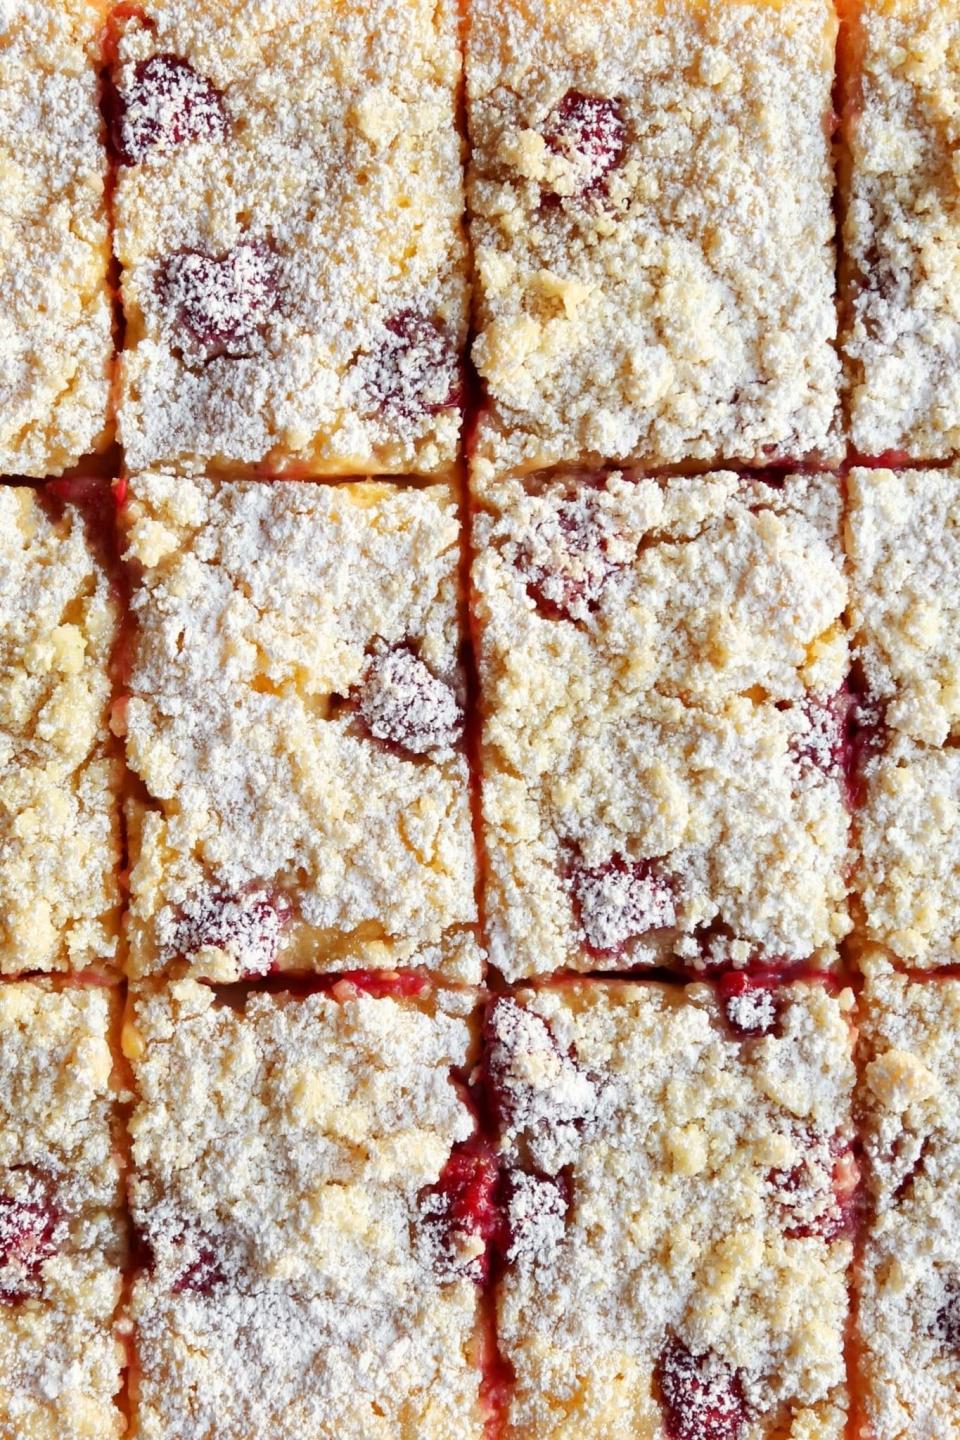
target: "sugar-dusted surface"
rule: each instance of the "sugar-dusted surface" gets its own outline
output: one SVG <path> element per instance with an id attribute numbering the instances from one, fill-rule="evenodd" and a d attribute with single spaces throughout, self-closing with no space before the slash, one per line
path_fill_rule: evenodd
<path id="1" fill-rule="evenodd" d="M 960 961 L 960 749 L 927 747 L 902 736 L 894 736 L 864 767 L 864 804 L 858 818 L 858 865 L 854 883 L 863 904 L 866 937 L 889 947 L 902 959 L 918 966 L 933 968 Z"/>
<path id="2" fill-rule="evenodd" d="M 785 1437 L 842 1440 L 846 1419 L 844 1329 L 847 1310 L 846 1271 L 851 1259 L 847 1212 L 856 1172 L 850 1153 L 852 1068 L 849 991 L 834 999 L 820 985 L 796 985 L 778 993 L 778 1024 L 764 1037 L 739 1040 L 726 1023 L 712 988 L 579 981 L 498 1000 L 489 1021 L 489 1064 L 498 1099 L 503 1153 L 513 1171 L 509 1259 L 499 1295 L 500 1348 L 517 1373 L 505 1431 L 510 1440 L 637 1435 L 649 1440 L 756 1440 Z"/>
<path id="3" fill-rule="evenodd" d="M 135 470 L 155 464 L 238 473 L 237 466 L 324 474 L 438 472 L 456 456 L 462 417 L 460 357 L 467 329 L 461 141 L 454 116 L 460 67 L 455 4 L 448 0 L 380 0 L 346 6 L 330 0 L 219 0 L 199 7 L 188 0 L 151 1 L 121 25 L 115 80 L 126 109 L 118 139 L 127 160 L 118 170 L 116 250 L 124 268 L 123 294 L 128 326 L 119 423 L 128 461 Z"/>
<path id="4" fill-rule="evenodd" d="M 864 1064 L 861 1103 L 871 1213 L 859 1286 L 860 1364 L 866 1425 L 872 1440 L 955 1440 L 960 1434 L 960 1084 L 960 984 L 954 979 L 921 983 L 894 974 L 885 958 L 875 954 L 867 960 L 862 1024 Z"/>
<path id="5" fill-rule="evenodd" d="M 1 486 L 0 491 L 0 973 L 80 968 L 114 956 L 119 919 L 119 761 L 108 746 L 109 667 L 119 619 L 109 578 L 87 536 L 83 512 L 76 505 L 44 500 L 27 487 Z"/>
<path id="6" fill-rule="evenodd" d="M 429 993 L 414 1001 L 358 995 L 348 988 L 300 998 L 252 993 L 239 1010 L 218 1004 L 208 989 L 188 980 L 135 999 L 125 1036 L 139 1097 L 132 1119 L 134 1216 L 154 1261 L 135 1282 L 132 1303 L 139 1358 L 134 1433 L 141 1440 L 243 1440 L 253 1436 L 354 1440 L 480 1440 L 478 1291 L 470 1270 L 478 1246 L 468 1233 L 447 1235 L 451 1248 L 436 1248 L 440 1233 L 431 1194 L 455 1146 L 469 1139 L 476 1124 L 451 1075 L 470 1061 L 472 994 Z"/>
<path id="7" fill-rule="evenodd" d="M 960 655 L 956 646 L 960 632 L 960 472 L 853 469 L 848 478 L 849 509 L 846 520 L 847 547 L 851 565 L 851 618 L 869 700 L 891 729 L 928 744 L 941 745 L 960 729 Z"/>
<path id="8" fill-rule="evenodd" d="M 484 731 L 482 772 L 491 960 L 510 978 L 567 967 L 583 969 L 652 963 L 671 953 L 689 965 L 806 958 L 846 934 L 847 809 L 845 801 L 847 648 L 840 622 L 847 594 L 839 552 L 840 488 L 830 476 L 790 476 L 777 487 L 727 474 L 660 481 L 615 473 L 550 480 L 475 482 L 474 577 Z"/>
<path id="9" fill-rule="evenodd" d="M 105 442 L 112 351 L 111 308 L 107 287 L 109 248 L 104 194 L 107 164 L 98 105 L 95 44 L 104 6 L 96 0 L 9 0 L 0 7 L 0 444 L 0 474 L 55 475 Z"/>
<path id="10" fill-rule="evenodd" d="M 845 138 L 849 159 L 845 201 L 844 247 L 851 267 L 850 311 L 843 341 L 847 359 L 851 437 L 861 455 L 878 455 L 897 449 L 918 460 L 949 457 L 960 449 L 960 310 L 956 280 L 960 257 L 960 223 L 956 203 L 956 152 L 960 131 L 956 97 L 960 67 L 960 5 L 957 0 L 844 0 L 849 14 L 850 87 Z"/>
<path id="11" fill-rule="evenodd" d="M 839 458 L 831 161 L 828 140 L 836 19 L 828 0 L 683 0 L 668 6 L 649 0 L 549 0 L 543 5 L 474 0 L 468 33 L 467 94 L 472 149 L 469 190 L 478 285 L 478 336 L 473 353 L 489 401 L 479 429 L 479 455 L 499 467 L 533 469 L 559 462 L 636 460 L 653 465 L 682 460 Z"/>
<path id="12" fill-rule="evenodd" d="M 198 972 L 222 980 L 282 967 L 388 966 L 411 959 L 466 981 L 479 976 L 477 944 L 463 928 L 475 921 L 475 863 L 466 757 L 463 753 L 458 580 L 460 527 L 455 494 L 447 485 L 416 488 L 376 482 L 333 485 L 208 481 L 154 474 L 135 479 L 123 516 L 136 582 L 132 605 L 138 628 L 127 713 L 127 756 L 145 791 L 132 805 L 131 965 L 140 974 L 186 957 Z"/>
<path id="13" fill-rule="evenodd" d="M 123 1434 L 123 1418 L 113 1399 L 121 1385 L 122 1349 L 113 1332 L 113 1318 L 120 1299 L 123 1246 L 120 1175 L 116 1149 L 117 1101 L 109 1036 L 117 1016 L 117 996 L 102 988 L 56 990 L 43 982 L 8 982 L 0 985 L 0 1433 L 23 1440 L 110 1440 Z"/>

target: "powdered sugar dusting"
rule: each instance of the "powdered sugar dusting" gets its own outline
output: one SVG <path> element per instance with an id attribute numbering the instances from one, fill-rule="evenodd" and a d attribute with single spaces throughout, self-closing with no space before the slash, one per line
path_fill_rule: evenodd
<path id="1" fill-rule="evenodd" d="M 186 980 L 135 1000 L 137 1106 L 131 1124 L 134 1143 L 131 1195 L 135 1220 L 155 1259 L 135 1282 L 131 1307 L 139 1341 L 138 1424 L 186 1440 L 238 1440 L 282 1433 L 443 1437 L 480 1434 L 479 1304 L 471 1275 L 438 1268 L 424 1235 L 423 1193 L 439 1186 L 452 1152 L 470 1137 L 475 1122 L 449 1075 L 468 1061 L 470 997 L 428 995 L 419 1000 L 252 994 L 239 1009 L 220 1006 L 207 988 Z"/>
<path id="2" fill-rule="evenodd" d="M 108 405 L 113 348 L 111 303 L 107 281 L 109 250 L 105 197 L 107 158 L 101 135 L 95 52 L 101 9 L 85 0 L 23 0 L 0 9 L 3 82 L 0 128 L 2 219 L 0 226 L 0 274 L 3 278 L 3 324 L 0 359 L 0 474 L 48 476 L 57 474 L 108 442 Z"/>
<path id="3" fill-rule="evenodd" d="M 577 866 L 573 871 L 571 886 L 578 906 L 580 926 L 587 945 L 601 954 L 616 954 L 627 942 L 653 930 L 675 925 L 677 918 L 676 904 L 668 880 L 649 862 L 630 862 L 616 855 L 604 865 L 592 868 Z"/>
<path id="4" fill-rule="evenodd" d="M 714 986 L 568 980 L 519 991 L 492 1011 L 510 1044 L 506 1077 L 537 1097 L 526 1105 L 524 1129 L 508 1110 L 499 1120 L 502 1153 L 514 1198 L 508 1192 L 508 1219 L 520 1221 L 497 1297 L 500 1352 L 517 1377 L 508 1402 L 506 1434 L 661 1435 L 673 1440 L 737 1440 L 778 1432 L 785 1415 L 794 1431 L 842 1440 L 847 1420 L 845 1349 L 852 1240 L 840 1227 L 818 1232 L 815 1222 L 831 1199 L 832 1163 L 853 1135 L 852 994 L 832 995 L 820 984 L 786 985 L 778 1030 L 746 1046 L 731 1035 Z M 601 1097 L 586 1123 L 566 1125 L 561 1170 L 531 1160 L 529 1151 L 560 1115 L 587 1108 L 571 1104 L 570 1055 Z M 823 1139 L 822 1187 L 802 1185 L 789 1196 L 770 1180 L 771 1168 L 787 1173 L 811 1156 L 810 1134 Z"/>
<path id="5" fill-rule="evenodd" d="M 237 897 L 214 890 L 194 897 L 187 901 L 176 918 L 165 919 L 159 930 L 159 947 L 165 962 L 180 958 L 196 963 L 202 950 L 211 949 L 223 952 L 241 978 L 267 975 L 275 967 L 282 933 L 290 919 L 290 908 L 283 898 L 262 890 L 251 890 Z"/>
<path id="6" fill-rule="evenodd" d="M 278 302 L 278 261 L 267 245 L 245 242 L 221 257 L 194 251 L 180 252 L 162 261 L 157 272 L 157 289 L 173 326 L 183 326 L 206 356 L 224 355 L 236 358 L 247 353 L 254 338 Z"/>

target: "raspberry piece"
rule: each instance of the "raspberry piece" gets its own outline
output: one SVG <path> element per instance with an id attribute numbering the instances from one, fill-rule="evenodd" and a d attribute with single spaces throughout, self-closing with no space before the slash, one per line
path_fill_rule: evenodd
<path id="1" fill-rule="evenodd" d="M 555 1173 L 568 1159 L 559 1159 L 567 1141 L 575 1139 L 594 1121 L 602 1107 L 607 1088 L 600 1077 L 583 1069 L 574 1051 L 563 1052 L 548 1024 L 538 1015 L 505 997 L 493 1001 L 486 1015 L 484 1060 L 494 1118 L 502 1134 L 510 1131 L 519 1142 L 525 1137 L 531 1155 L 530 1168 Z"/>
<path id="2" fill-rule="evenodd" d="M 946 1287 L 946 1301 L 937 1314 L 932 1329 L 935 1336 L 946 1347 L 960 1354 L 960 1284 L 955 1280 L 948 1280 Z"/>
<path id="3" fill-rule="evenodd" d="M 750 974 L 734 971 L 723 975 L 717 983 L 717 990 L 723 1012 L 732 1031 L 740 1038 L 757 1038 L 775 1033 L 783 1006 L 780 992 L 783 978 L 775 971 L 766 971 Z"/>
<path id="4" fill-rule="evenodd" d="M 244 242 L 220 258 L 194 250 L 182 251 L 168 257 L 159 266 L 156 281 L 157 292 L 173 324 L 185 328 L 193 339 L 207 351 L 207 359 L 222 355 L 239 359 L 249 352 L 249 344 L 277 305 L 278 260 L 267 245 L 259 242 Z"/>
<path id="5" fill-rule="evenodd" d="M 371 735 L 415 755 L 424 755 L 451 748 L 462 737 L 464 722 L 463 711 L 451 687 L 435 675 L 409 647 L 402 645 L 381 652 L 372 658 L 358 689 L 357 701 L 359 713 Z"/>
<path id="6" fill-rule="evenodd" d="M 38 1294 L 41 1282 L 40 1271 L 44 1262 L 56 1253 L 57 1245 L 58 1215 L 48 1201 L 40 1196 L 38 1187 L 37 1199 L 21 1200 L 0 1194 L 0 1303 L 17 1304 Z"/>
<path id="7" fill-rule="evenodd" d="M 172 1293 L 177 1294 L 188 1293 L 209 1296 L 215 1288 L 225 1283 L 226 1277 L 211 1243 L 204 1238 L 195 1244 L 195 1253 L 176 1278 L 172 1286 Z"/>
<path id="8" fill-rule="evenodd" d="M 772 1170 L 768 1179 L 777 1194 L 784 1213 L 784 1233 L 789 1238 L 818 1238 L 829 1244 L 852 1229 L 860 1171 L 848 1140 L 840 1135 L 828 1137 L 806 1129 L 797 1136 L 800 1146 L 805 1152 L 803 1158 L 789 1170 Z"/>
<path id="9" fill-rule="evenodd" d="M 626 149 L 626 129 L 620 104 L 615 100 L 601 96 L 589 95 L 571 88 L 549 114 L 544 130 L 544 140 L 553 153 L 564 156 L 574 166 L 576 183 L 574 194 L 579 198 L 602 194 L 606 178 L 612 170 L 622 163 Z M 550 200 L 555 204 L 564 197 L 557 192 L 550 192 Z"/>
<path id="10" fill-rule="evenodd" d="M 572 1196 L 569 1176 L 565 1173 L 553 1176 L 514 1170 L 506 1178 L 506 1259 L 508 1263 L 534 1260 L 551 1252 L 563 1238 Z"/>
<path id="11" fill-rule="evenodd" d="M 664 1426 L 668 1440 L 740 1440 L 747 1426 L 749 1418 L 740 1375 L 718 1356 L 709 1352 L 695 1355 L 679 1339 L 674 1339 L 665 1348 L 658 1363 L 657 1376 L 664 1416 Z"/>
<path id="12" fill-rule="evenodd" d="M 604 956 L 619 955 L 629 942 L 652 931 L 676 925 L 677 918 L 676 903 L 668 880 L 660 874 L 653 862 L 647 860 L 631 861 L 615 853 L 607 862 L 597 867 L 575 866 L 570 882 L 581 930 L 587 949 L 594 954 Z"/>
<path id="13" fill-rule="evenodd" d="M 455 1145 L 436 1183 L 420 1193 L 419 1204 L 422 1240 L 434 1267 L 444 1280 L 468 1278 L 480 1284 L 485 1282 L 489 1272 L 491 1246 L 500 1234 L 501 1216 L 497 1198 L 499 1169 L 493 1149 L 482 1139 L 474 1138 Z"/>
<path id="14" fill-rule="evenodd" d="M 253 891 L 238 896 L 212 891 L 189 902 L 182 908 L 171 943 L 166 947 L 173 956 L 191 957 L 206 946 L 226 952 L 233 959 L 244 978 L 266 975 L 275 970 L 281 936 L 291 917 L 290 904 L 282 897 L 263 891 Z"/>
<path id="15" fill-rule="evenodd" d="M 849 781 L 852 765 L 851 725 L 854 702 L 850 692 L 845 688 L 830 697 L 808 696 L 800 705 L 800 710 L 807 723 L 803 732 L 795 736 L 792 743 L 793 754 L 802 766 L 814 768 L 826 776 L 845 784 Z"/>
<path id="16" fill-rule="evenodd" d="M 126 165 L 138 163 L 154 148 L 169 149 L 187 143 L 221 139 L 227 132 L 228 124 L 222 96 L 210 80 L 199 74 L 186 59 L 171 53 L 161 53 L 140 61 L 135 65 L 132 84 L 117 96 L 111 117 L 112 140 L 119 159 Z"/>
<path id="17" fill-rule="evenodd" d="M 385 320 L 383 340 L 378 351 L 366 354 L 361 361 L 364 392 L 369 403 L 385 415 L 414 420 L 450 409 L 462 409 L 464 402 L 462 371 L 453 338 L 441 323 L 413 309 L 405 309 Z"/>
<path id="18" fill-rule="evenodd" d="M 601 507 L 595 494 L 589 491 L 561 502 L 554 513 L 543 517 L 528 543 L 518 555 L 516 564 L 527 581 L 528 592 L 544 615 L 552 619 L 585 619 L 596 610 L 608 578 L 631 559 L 632 551 L 615 527 L 611 517 Z"/>

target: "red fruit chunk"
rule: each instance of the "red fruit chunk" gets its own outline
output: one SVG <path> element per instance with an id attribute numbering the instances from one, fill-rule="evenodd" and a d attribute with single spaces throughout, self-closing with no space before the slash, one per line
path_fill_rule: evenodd
<path id="1" fill-rule="evenodd" d="M 186 59 L 172 53 L 161 53 L 137 62 L 130 87 L 118 94 L 110 117 L 113 143 L 119 159 L 125 164 L 139 163 L 152 148 L 169 149 L 185 143 L 216 140 L 226 135 L 228 124 L 222 96 L 210 80 L 199 74 Z"/>
<path id="2" fill-rule="evenodd" d="M 462 736 L 464 723 L 462 708 L 450 685 L 435 675 L 408 646 L 399 646 L 381 652 L 372 658 L 358 689 L 357 700 L 359 714 L 372 736 L 416 755 L 425 755 L 454 746 Z"/>
<path id="3" fill-rule="evenodd" d="M 850 735 L 853 699 L 848 689 L 843 689 L 828 697 L 808 696 L 799 707 L 807 723 L 804 731 L 793 738 L 793 753 L 802 765 L 813 767 L 828 777 L 845 783 L 850 773 L 852 761 L 852 747 Z"/>
<path id="4" fill-rule="evenodd" d="M 784 1234 L 789 1238 L 816 1238 L 831 1243 L 850 1231 L 853 1224 L 860 1172 L 848 1139 L 839 1135 L 829 1137 L 807 1130 L 797 1136 L 804 1153 L 803 1158 L 789 1170 L 770 1171 L 769 1180 L 781 1203 L 784 1217 Z"/>
<path id="5" fill-rule="evenodd" d="M 585 94 L 576 90 L 569 90 L 549 115 L 544 130 L 544 140 L 551 151 L 568 159 L 575 167 L 577 183 L 574 193 L 578 198 L 602 193 L 607 175 L 623 161 L 626 148 L 626 130 L 621 107 L 618 101 L 606 97 Z M 554 204 L 564 197 L 551 191 L 550 199 Z"/>
<path id="6" fill-rule="evenodd" d="M 750 974 L 734 971 L 722 976 L 717 984 L 717 991 L 724 1014 L 734 1034 L 741 1038 L 755 1038 L 775 1033 L 780 1016 L 782 1001 L 779 993 L 784 980 L 776 971 L 766 971 Z"/>
<path id="7" fill-rule="evenodd" d="M 245 241 L 221 257 L 190 250 L 179 252 L 166 258 L 159 266 L 156 282 L 157 293 L 173 325 L 186 329 L 194 340 L 208 352 L 208 359 L 220 355 L 241 358 L 249 352 L 250 343 L 277 305 L 278 260 L 266 244 Z"/>
<path id="8" fill-rule="evenodd" d="M 484 1061 L 493 1117 L 501 1133 L 512 1131 L 519 1141 L 522 1133 L 534 1140 L 550 1133 L 557 1135 L 570 1128 L 579 1133 L 594 1118 L 606 1087 L 601 1077 L 581 1066 L 573 1048 L 564 1053 L 547 1023 L 540 1016 L 507 997 L 499 997 L 488 1008 L 485 1023 Z M 531 1082 L 531 1074 L 540 1076 L 542 1083 L 536 1085 Z"/>
<path id="9" fill-rule="evenodd" d="M 652 931 L 676 925 L 677 918 L 676 903 L 669 880 L 659 872 L 654 862 L 647 860 L 631 861 L 616 853 L 600 867 L 575 866 L 571 872 L 570 883 L 580 927 L 587 949 L 597 955 L 608 956 L 620 954 L 629 942 Z"/>
<path id="10" fill-rule="evenodd" d="M 455 1145 L 436 1183 L 420 1193 L 419 1200 L 421 1228 L 434 1266 L 443 1279 L 469 1278 L 478 1283 L 484 1283 L 489 1272 L 491 1246 L 501 1232 L 501 1213 L 497 1198 L 499 1171 L 496 1156 L 488 1143 L 477 1137 Z"/>
<path id="11" fill-rule="evenodd" d="M 225 951 L 236 963 L 243 977 L 263 976 L 275 971 L 281 936 L 291 917 L 290 905 L 283 897 L 264 891 L 255 891 L 237 896 L 212 891 L 185 905 L 178 920 L 171 948 L 176 955 L 190 957 L 206 946 Z"/>
<path id="12" fill-rule="evenodd" d="M 177 1277 L 172 1286 L 172 1294 L 192 1293 L 206 1296 L 210 1295 L 214 1289 L 225 1283 L 226 1277 L 212 1245 L 206 1240 L 201 1240 L 196 1246 L 194 1255 Z"/>
<path id="13" fill-rule="evenodd" d="M 461 409 L 464 403 L 462 371 L 453 338 L 441 323 L 413 309 L 404 309 L 384 321 L 384 335 L 379 351 L 369 353 L 362 358 L 363 388 L 368 402 L 384 415 L 414 420 L 450 409 Z"/>
<path id="14" fill-rule="evenodd" d="M 749 1416 L 739 1373 L 714 1354 L 708 1352 L 695 1356 L 681 1340 L 673 1339 L 660 1356 L 657 1372 L 667 1440 L 740 1440 L 748 1424 Z"/>
<path id="15" fill-rule="evenodd" d="M 17 1304 L 39 1293 L 41 1267 L 56 1251 L 57 1214 L 51 1205 L 43 1198 L 25 1201 L 0 1194 L 0 1303 Z"/>
<path id="16" fill-rule="evenodd" d="M 529 542 L 517 557 L 517 565 L 527 580 L 528 592 L 544 615 L 553 619 L 586 619 L 598 606 L 605 584 L 611 575 L 629 561 L 632 552 L 599 503 L 596 494 L 588 490 L 579 496 L 562 501 L 554 513 L 543 518 Z"/>
<path id="17" fill-rule="evenodd" d="M 937 1314 L 933 1327 L 934 1333 L 943 1345 L 960 1354 L 960 1284 L 951 1279 L 946 1286 L 947 1299 Z"/>

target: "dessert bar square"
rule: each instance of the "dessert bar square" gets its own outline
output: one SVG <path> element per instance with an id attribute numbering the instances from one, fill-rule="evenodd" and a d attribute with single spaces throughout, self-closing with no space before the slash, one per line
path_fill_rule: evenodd
<path id="1" fill-rule="evenodd" d="M 929 969 L 960 961 L 960 749 L 926 747 L 904 736 L 893 735 L 876 742 L 878 749 L 866 756 L 861 787 L 862 805 L 857 816 L 858 858 L 855 886 L 863 908 L 863 931 L 866 938 L 889 947 L 901 960 Z"/>
<path id="2" fill-rule="evenodd" d="M 797 474 L 773 483 L 726 473 L 664 480 L 615 473 L 477 483 L 473 574 L 483 723 L 482 801 L 488 871 L 487 918 L 492 960 L 509 979 L 566 968 L 584 970 L 664 963 L 693 966 L 789 963 L 828 953 L 846 932 L 848 654 L 841 621 L 847 595 L 839 543 L 840 492 L 834 477 Z"/>
<path id="3" fill-rule="evenodd" d="M 0 983 L 0 1434 L 25 1440 L 111 1440 L 125 1433 L 125 1420 L 114 1398 L 120 1390 L 123 1349 L 114 1331 L 114 1317 L 120 1302 L 125 1243 L 119 1151 L 118 1091 L 111 1052 L 112 1033 L 120 1025 L 118 996 L 100 987 L 54 989 L 49 981 Z"/>
<path id="4" fill-rule="evenodd" d="M 461 362 L 468 324 L 461 141 L 456 119 L 460 58 L 455 0 L 375 0 L 353 5 L 329 0 L 215 0 L 199 7 L 190 0 L 147 0 L 115 20 L 116 252 L 121 263 L 127 328 L 119 411 L 120 433 L 131 470 L 163 466 L 185 471 L 318 474 L 437 472 L 450 464 L 458 452 L 463 400 Z"/>
<path id="5" fill-rule="evenodd" d="M 107 157 L 98 102 L 96 43 L 106 5 L 98 0 L 14 0 L 0 8 L 0 326 L 3 362 L 0 374 L 0 474 L 55 475 L 108 441 L 108 404 L 113 355 L 111 302 L 108 289 L 109 243 L 105 199 Z"/>
<path id="6" fill-rule="evenodd" d="M 852 1152 L 850 991 L 834 997 L 820 982 L 735 992 L 701 984 L 683 988 L 650 983 L 578 981 L 497 999 L 488 1017 L 487 1054 L 506 1168 L 507 1250 L 498 1300 L 499 1350 L 515 1374 L 506 1412 L 506 1440 L 556 1440 L 569 1436 L 643 1436 L 653 1440 L 778 1440 L 786 1434 L 840 1440 L 846 1434 L 845 1339 L 850 1235 L 858 1171 Z"/>
<path id="7" fill-rule="evenodd" d="M 0 973 L 80 969 L 115 955 L 119 925 L 120 799 L 121 762 L 109 740 L 112 653 L 118 630 L 118 603 L 98 532 L 97 508 L 20 486 L 0 485 Z M 100 496 L 112 508 L 106 483 Z M 86 487 L 73 483 L 70 490 L 83 493 Z"/>
<path id="8" fill-rule="evenodd" d="M 362 953 L 364 966 L 421 963 L 462 981 L 479 979 L 479 950 L 467 927 L 476 920 L 475 869 L 468 768 L 463 746 L 464 704 L 458 588 L 460 525 L 455 492 L 449 485 L 234 483 L 150 473 L 135 480 L 123 516 L 135 579 L 132 606 L 137 628 L 126 718 L 128 763 L 143 788 L 131 803 L 131 973 L 141 975 L 180 960 L 211 979 L 230 980 L 283 968 L 342 969 L 347 955 Z"/>
<path id="9" fill-rule="evenodd" d="M 470 992 L 375 998 L 340 980 L 334 994 L 251 994 L 238 1010 L 218 1002 L 208 988 L 186 979 L 136 998 L 124 1038 L 139 1096 L 132 1118 L 132 1211 L 150 1261 L 134 1282 L 131 1305 L 137 1345 L 133 1435 L 151 1440 L 246 1440 L 253 1435 L 348 1440 L 482 1440 L 485 1415 L 480 1396 L 482 1346 L 478 1282 L 484 1277 L 496 1166 L 474 1137 L 476 1123 L 457 1080 L 472 1055 Z"/>
<path id="10" fill-rule="evenodd" d="M 960 136 L 956 97 L 960 74 L 960 5 L 957 0 L 844 0 L 847 13 L 844 197 L 844 247 L 849 270 L 843 345 L 846 357 L 851 438 L 860 454 L 880 456 L 892 450 L 916 460 L 945 458 L 960 451 L 960 316 L 955 279 L 960 262 L 960 224 L 956 204 L 956 151 Z"/>
<path id="11" fill-rule="evenodd" d="M 960 1117 L 960 984 L 954 979 L 920 982 L 893 974 L 886 959 L 875 955 L 865 962 L 868 977 L 863 999 L 863 1071 L 861 1106 L 867 1167 L 869 1215 L 859 1288 L 859 1360 L 865 1432 L 875 1440 L 955 1440 L 960 1434 Z"/>
<path id="12" fill-rule="evenodd" d="M 894 731 L 930 745 L 942 745 L 960 731 L 960 655 L 956 652 L 960 631 L 960 471 L 895 471 L 887 469 L 852 469 L 848 478 L 847 549 L 850 561 L 851 619 L 855 637 L 855 652 L 863 670 L 863 688 L 875 720 Z"/>
<path id="13" fill-rule="evenodd" d="M 535 469 L 557 463 L 720 461 L 837 460 L 843 457 L 839 434 L 830 126 L 837 22 L 831 0 L 675 0 L 548 0 L 536 6 L 517 0 L 472 0 L 467 43 L 467 101 L 472 150 L 468 184 L 478 292 L 475 361 L 487 395 L 478 435 L 479 455 L 499 468 Z"/>

